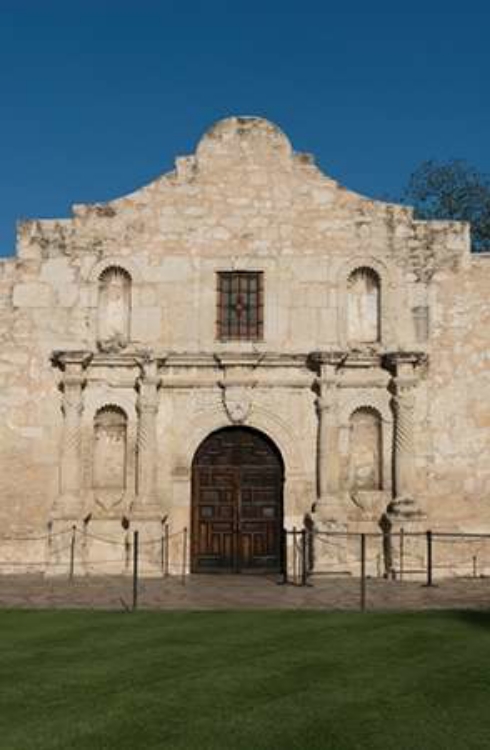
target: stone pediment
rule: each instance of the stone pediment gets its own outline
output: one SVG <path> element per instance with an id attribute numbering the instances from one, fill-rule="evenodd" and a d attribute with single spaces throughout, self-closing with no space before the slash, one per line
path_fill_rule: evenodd
<path id="1" fill-rule="evenodd" d="M 310 197 L 312 205 L 324 209 L 333 203 L 352 208 L 354 204 L 363 204 L 363 215 L 378 208 L 384 210 L 390 204 L 370 199 L 340 185 L 319 169 L 312 154 L 295 151 L 287 135 L 275 124 L 263 118 L 251 116 L 238 116 L 219 120 L 204 133 L 198 143 L 194 154 L 175 157 L 175 169 L 129 194 L 104 203 L 90 204 L 75 204 L 73 208 L 74 216 L 82 218 L 91 213 L 100 219 L 112 219 L 123 210 L 134 205 L 158 203 L 161 190 L 176 188 L 177 193 L 184 186 L 192 185 L 194 196 L 200 188 L 204 191 L 209 187 L 208 180 L 219 181 L 215 186 L 241 186 L 243 192 L 236 200 L 246 200 L 245 187 L 256 188 L 256 192 L 265 199 L 266 195 L 278 204 L 296 198 L 304 207 Z M 310 195 L 299 187 L 302 182 L 309 183 L 321 192 Z M 397 206 L 400 211 L 411 215 L 411 208 Z M 232 210 L 234 198 L 231 194 L 227 210 Z M 292 180 L 292 184 L 288 185 L 288 174 Z M 274 184 L 279 179 L 280 185 Z"/>
<path id="2" fill-rule="evenodd" d="M 174 169 L 130 194 L 102 203 L 74 205 L 72 219 L 23 221 L 18 228 L 18 254 L 23 258 L 83 257 L 89 254 L 100 264 L 107 258 L 127 259 L 135 266 L 143 255 L 154 260 L 182 257 L 171 263 L 171 268 L 153 270 L 151 280 L 180 282 L 186 274 L 181 258 L 189 265 L 195 258 L 226 257 L 229 265 L 236 268 L 244 257 L 308 256 L 328 258 L 344 264 L 350 260 L 371 258 L 374 247 L 377 261 L 394 263 L 426 283 L 440 267 L 456 269 L 464 254 L 469 254 L 468 227 L 458 222 L 423 222 L 414 220 L 412 208 L 369 199 L 343 187 L 320 170 L 311 155 L 295 152 L 288 138 L 278 126 L 260 117 L 229 117 L 216 123 L 201 137 L 194 154 L 176 158 Z"/>

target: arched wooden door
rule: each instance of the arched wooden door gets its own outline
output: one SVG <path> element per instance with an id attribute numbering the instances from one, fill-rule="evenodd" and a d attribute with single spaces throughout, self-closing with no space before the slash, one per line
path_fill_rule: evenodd
<path id="1" fill-rule="evenodd" d="M 244 427 L 232 427 L 222 429 L 212 434 L 201 444 L 194 457 L 192 479 L 192 572 L 240 572 L 279 571 L 281 563 L 281 534 L 283 518 L 283 464 L 279 452 L 273 443 L 260 432 Z"/>

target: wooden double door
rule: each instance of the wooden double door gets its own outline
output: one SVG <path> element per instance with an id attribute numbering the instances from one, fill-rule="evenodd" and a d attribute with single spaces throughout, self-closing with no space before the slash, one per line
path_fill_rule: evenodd
<path id="1" fill-rule="evenodd" d="M 192 490 L 192 555 L 191 568 L 193 572 L 256 572 L 279 571 L 281 564 L 281 534 L 283 522 L 283 469 L 282 460 L 276 448 L 270 440 L 257 431 L 242 427 L 230 427 L 218 431 L 209 436 L 199 448 L 193 461 Z"/>

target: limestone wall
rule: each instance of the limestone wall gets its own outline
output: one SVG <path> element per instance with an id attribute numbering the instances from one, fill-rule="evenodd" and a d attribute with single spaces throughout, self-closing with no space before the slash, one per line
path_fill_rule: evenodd
<path id="1" fill-rule="evenodd" d="M 468 530 L 490 530 L 490 401 L 489 328 L 490 256 L 482 255 L 473 257 L 460 272 L 443 271 L 435 274 L 430 291 L 431 334 L 430 361 L 430 373 L 427 382 L 427 449 L 430 455 L 427 467 L 428 506 L 435 521 L 448 527 L 457 525 Z M 421 466 L 423 461 L 422 455 L 419 460 Z"/>
<path id="2" fill-rule="evenodd" d="M 230 422 L 223 401 L 222 379 L 228 370 L 218 359 L 232 354 L 252 357 L 244 372 L 253 384 L 249 424 L 269 433 L 285 454 L 288 487 L 286 496 L 287 518 L 299 524 L 317 498 L 317 442 L 316 383 L 319 373 L 308 361 L 313 351 L 353 353 L 348 338 L 348 284 L 353 270 L 370 269 L 380 281 L 380 341 L 357 345 L 357 360 L 338 372 L 334 453 L 340 480 L 339 493 L 351 519 L 375 521 L 393 493 L 392 459 L 394 432 L 389 373 L 383 356 L 415 351 L 429 358 L 417 371 L 414 437 L 414 490 L 431 524 L 490 529 L 490 444 L 489 323 L 490 259 L 470 256 L 468 227 L 454 222 L 415 222 L 410 208 L 372 201 L 346 190 L 320 172 L 310 156 L 293 152 L 287 138 L 274 126 L 260 119 L 233 118 L 219 123 L 202 138 L 195 155 L 177 159 L 175 170 L 128 196 L 98 205 L 76 205 L 71 219 L 28 221 L 19 225 L 17 258 L 0 261 L 0 525 L 7 535 L 46 527 L 60 490 L 60 456 L 63 449 L 62 370 L 52 362 L 53 352 L 85 352 L 91 361 L 84 374 L 80 443 L 84 512 L 127 513 L 135 494 L 138 420 L 136 384 L 140 375 L 138 359 L 146 351 L 159 362 L 157 437 L 157 483 L 160 508 L 178 526 L 188 518 L 192 453 L 208 432 Z M 216 340 L 216 273 L 231 270 L 251 270 L 264 272 L 264 339 L 256 342 L 223 342 Z M 127 488 L 120 506 L 99 504 L 93 492 L 93 419 L 98 409 L 108 404 L 120 405 L 128 416 Z M 383 422 L 383 493 L 371 497 L 362 513 L 349 495 L 349 418 L 353 410 L 365 406 L 376 409 Z M 110 267 L 120 268 L 131 278 L 129 338 L 117 351 L 100 352 L 100 276 Z"/>

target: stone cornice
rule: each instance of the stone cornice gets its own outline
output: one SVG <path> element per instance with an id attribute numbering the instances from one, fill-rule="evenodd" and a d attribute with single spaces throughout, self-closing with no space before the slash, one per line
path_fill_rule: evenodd
<path id="1" fill-rule="evenodd" d="M 382 363 L 385 368 L 395 372 L 400 366 L 410 365 L 414 368 L 424 365 L 428 362 L 428 354 L 424 351 L 420 350 L 418 351 L 400 351 L 386 352 L 382 357 Z"/>
<path id="2" fill-rule="evenodd" d="M 51 358 L 53 365 L 64 371 L 71 366 L 77 367 L 83 370 L 89 365 L 93 357 L 93 352 L 83 350 L 67 351 L 57 350 L 52 353 Z"/>
<path id="3" fill-rule="evenodd" d="M 342 371 L 385 370 L 396 376 L 409 371 L 414 371 L 428 362 L 428 354 L 424 351 L 412 351 L 336 350 L 316 351 L 309 353 L 289 353 L 271 352 L 267 353 L 249 352 L 178 352 L 128 348 L 123 352 L 113 353 L 95 352 L 88 350 L 58 350 L 53 352 L 51 359 L 53 365 L 63 371 L 70 366 L 85 370 L 95 368 L 138 368 L 143 371 L 151 364 L 160 377 L 171 371 L 201 370 L 203 374 L 207 370 L 210 374 L 220 372 L 227 378 L 233 373 L 248 380 L 253 372 L 271 370 L 288 369 L 293 372 L 313 370 L 319 373 L 327 368 L 333 373 Z"/>

